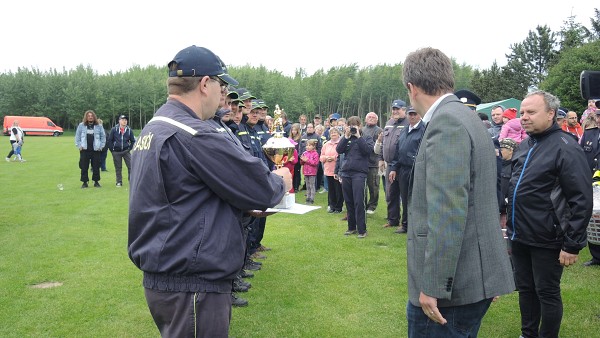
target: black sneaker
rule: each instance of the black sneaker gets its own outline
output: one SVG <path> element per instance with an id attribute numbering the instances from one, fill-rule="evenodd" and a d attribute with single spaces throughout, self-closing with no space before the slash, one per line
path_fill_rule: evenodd
<path id="1" fill-rule="evenodd" d="M 352 235 L 357 233 L 357 230 L 348 230 L 343 234 L 346 236 Z"/>
<path id="2" fill-rule="evenodd" d="M 261 267 L 262 266 L 249 263 L 246 263 L 243 268 L 244 270 L 257 271 L 261 269 Z"/>
<path id="3" fill-rule="evenodd" d="M 232 300 L 232 306 L 239 307 L 243 307 L 248 306 L 248 301 L 244 299 L 239 297 L 234 293 L 231 294 Z"/>
<path id="4" fill-rule="evenodd" d="M 233 283 L 233 291 L 236 292 L 247 292 L 249 289 L 249 287 L 244 285 L 240 283 L 240 280 L 236 279 Z"/>
<path id="5" fill-rule="evenodd" d="M 94 183 L 94 187 L 98 188 L 102 187 L 101 186 L 98 181 L 95 181 Z"/>
<path id="6" fill-rule="evenodd" d="M 262 266 L 262 262 L 252 260 L 251 258 L 248 258 L 246 262 L 246 263 L 250 263 L 256 265 Z"/>
<path id="7" fill-rule="evenodd" d="M 244 278 L 253 278 L 254 276 L 255 275 L 251 272 L 244 270 L 242 270 L 242 272 L 240 274 L 241 277 Z"/>
<path id="8" fill-rule="evenodd" d="M 83 182 L 82 186 L 80 187 L 83 189 L 88 188 L 88 183 L 87 182 Z"/>
<path id="9" fill-rule="evenodd" d="M 246 287 L 251 288 L 251 283 L 246 281 L 242 278 L 240 274 L 239 274 L 235 277 L 234 282 L 234 283 L 237 282 L 241 285 Z"/>

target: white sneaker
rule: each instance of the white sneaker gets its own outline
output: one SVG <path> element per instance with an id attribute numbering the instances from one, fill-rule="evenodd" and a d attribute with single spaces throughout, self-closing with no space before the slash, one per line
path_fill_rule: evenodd
<path id="1" fill-rule="evenodd" d="M 366 213 L 369 214 L 373 214 L 376 212 L 372 210 L 367 210 Z"/>
<path id="2" fill-rule="evenodd" d="M 120 183 L 116 183 L 116 187 L 121 187 L 122 185 L 122 183 L 118 182 Z"/>
<path id="3" fill-rule="evenodd" d="M 5 160 L 8 162 L 10 162 L 10 158 L 6 157 Z"/>

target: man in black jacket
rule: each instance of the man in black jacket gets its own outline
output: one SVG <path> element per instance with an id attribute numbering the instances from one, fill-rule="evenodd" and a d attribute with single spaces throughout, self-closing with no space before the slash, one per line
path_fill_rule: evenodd
<path id="1" fill-rule="evenodd" d="M 130 151 L 133 147 L 135 142 L 134 132 L 128 126 L 128 118 L 124 115 L 119 116 L 119 124 L 112 128 L 110 132 L 106 143 L 112 154 L 114 164 L 116 177 L 116 187 L 122 187 L 122 163 L 124 161 L 128 171 L 128 182 L 130 177 L 130 168 L 131 156 Z"/>
<path id="2" fill-rule="evenodd" d="M 402 211 L 401 226 L 394 232 L 401 234 L 407 233 L 408 227 L 408 206 L 409 186 L 411 174 L 415 159 L 419 149 L 420 143 L 425 131 L 425 127 L 421 121 L 421 118 L 413 107 L 409 107 L 408 112 L 409 126 L 403 130 L 398 139 L 396 146 L 396 154 L 390 164 L 390 172 L 387 178 L 390 182 L 398 181 L 399 188 L 402 206 Z"/>
<path id="3" fill-rule="evenodd" d="M 510 239 L 521 315 L 521 329 L 523 337 L 558 337 L 563 313 L 560 284 L 563 267 L 575 264 L 580 250 L 586 246 L 586 229 L 592 213 L 592 180 L 583 151 L 574 137 L 562 131 L 556 122 L 556 113 L 561 105 L 557 97 L 544 91 L 536 91 L 527 95 L 521 103 L 521 124 L 530 137 L 521 143 L 513 157 L 513 169 L 509 190 L 507 232 Z"/>

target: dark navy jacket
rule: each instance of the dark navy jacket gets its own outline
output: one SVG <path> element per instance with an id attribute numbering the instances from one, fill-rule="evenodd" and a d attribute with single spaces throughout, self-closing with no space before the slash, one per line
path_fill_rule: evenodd
<path id="1" fill-rule="evenodd" d="M 580 142 L 586 156 L 586 159 L 592 173 L 596 170 L 600 168 L 600 163 L 597 162 L 600 161 L 600 129 L 596 127 L 585 130 Z"/>
<path id="2" fill-rule="evenodd" d="M 240 147 L 226 128 L 213 119 L 202 121 L 184 104 L 171 99 L 158 110 L 152 120 L 144 127 L 132 151 L 132 166 L 130 187 L 129 212 L 128 253 L 133 263 L 144 272 L 143 286 L 147 288 L 163 291 L 230 293 L 232 286 L 232 281 L 244 264 L 245 242 L 241 221 L 243 211 L 268 208 L 277 205 L 285 193 L 283 181 L 278 175 L 271 173 L 261 160 L 252 156 Z"/>
<path id="3" fill-rule="evenodd" d="M 259 120 L 255 126 L 253 127 L 256 131 L 260 139 L 262 145 L 264 145 L 266 142 L 271 136 L 270 131 L 268 127 L 264 122 L 266 121 L 263 121 Z"/>
<path id="4" fill-rule="evenodd" d="M 409 132 L 410 127 L 406 126 L 399 135 L 396 145 L 396 153 L 390 165 L 390 171 L 399 171 L 402 166 L 407 169 L 411 169 L 413 165 L 418 152 L 420 143 L 425 131 L 424 123 L 421 120 L 418 125 Z"/>
<path id="5" fill-rule="evenodd" d="M 135 138 L 132 130 L 127 125 L 124 129 L 124 133 L 121 135 L 120 129 L 120 125 L 118 124 L 110 130 L 106 143 L 106 146 L 112 151 L 120 152 L 125 151 L 132 149 L 135 142 Z"/>
<path id="6" fill-rule="evenodd" d="M 345 136 L 340 138 L 340 140 L 336 148 L 337 154 L 344 154 L 344 160 L 339 174 L 343 177 L 353 177 L 356 175 L 363 175 L 367 177 L 369 170 L 369 156 L 373 149 L 374 143 L 371 137 L 364 138 L 364 137 L 357 138 L 356 136 L 351 136 L 348 140 Z"/>

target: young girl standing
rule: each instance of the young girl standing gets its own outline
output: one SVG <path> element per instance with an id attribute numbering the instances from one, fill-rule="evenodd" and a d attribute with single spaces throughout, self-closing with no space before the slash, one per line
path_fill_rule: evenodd
<path id="1" fill-rule="evenodd" d="M 301 154 L 300 161 L 303 166 L 303 175 L 304 175 L 307 189 L 307 193 L 306 204 L 313 204 L 316 190 L 316 178 L 319 161 L 319 153 L 315 150 L 317 141 L 318 140 L 312 139 L 307 141 L 306 150 Z"/>

